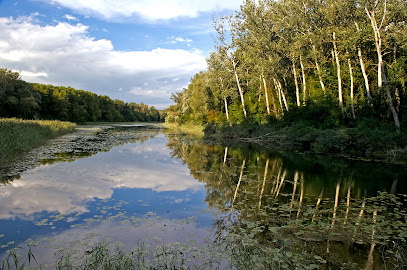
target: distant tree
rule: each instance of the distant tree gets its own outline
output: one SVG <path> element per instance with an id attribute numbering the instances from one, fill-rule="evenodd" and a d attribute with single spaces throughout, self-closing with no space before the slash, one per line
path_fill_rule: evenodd
<path id="1" fill-rule="evenodd" d="M 0 71 L 0 117 L 10 117 L 33 118 L 37 116 L 39 112 L 41 101 L 41 97 L 38 93 L 33 91 L 32 85 L 22 80 L 21 79 L 19 73 L 7 69 L 1 68 Z"/>

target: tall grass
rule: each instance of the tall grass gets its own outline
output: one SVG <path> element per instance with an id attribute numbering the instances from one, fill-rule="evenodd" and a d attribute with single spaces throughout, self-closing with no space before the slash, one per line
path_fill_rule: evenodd
<path id="1" fill-rule="evenodd" d="M 65 122 L 53 120 L 25 120 L 14 118 L 0 118 L 0 162 L 12 160 L 22 153 L 38 146 L 50 139 L 71 132 L 76 128 L 76 124 L 69 122 Z"/>

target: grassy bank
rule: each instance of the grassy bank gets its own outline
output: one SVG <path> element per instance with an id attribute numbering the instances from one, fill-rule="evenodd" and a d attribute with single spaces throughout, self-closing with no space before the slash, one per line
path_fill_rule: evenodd
<path id="1" fill-rule="evenodd" d="M 192 135 L 202 136 L 204 135 L 204 131 L 205 127 L 200 125 L 191 124 L 191 123 L 181 125 L 176 123 L 166 123 L 168 122 L 164 123 L 164 127 L 168 128 L 171 132 L 177 133 L 194 134 Z"/>
<path id="2" fill-rule="evenodd" d="M 25 120 L 14 118 L 0 118 L 0 162 L 11 160 L 15 158 L 20 154 L 42 144 L 49 139 L 71 132 L 76 128 L 76 124 L 70 122 L 35 120 Z"/>
<path id="3" fill-rule="evenodd" d="M 338 127 L 325 129 L 311 125 L 308 123 L 299 121 L 288 126 L 266 125 L 234 125 L 214 126 L 208 125 L 205 129 L 205 136 L 209 138 L 221 140 L 234 140 L 258 143 L 276 149 L 288 149 L 303 152 L 318 153 L 340 155 L 355 158 L 374 160 L 379 160 L 398 163 L 407 163 L 407 132 L 397 133 L 391 125 L 387 125 L 368 122 L 362 122 L 352 127 Z"/>

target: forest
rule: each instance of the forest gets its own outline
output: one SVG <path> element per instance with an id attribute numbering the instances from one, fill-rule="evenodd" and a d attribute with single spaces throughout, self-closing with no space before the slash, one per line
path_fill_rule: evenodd
<path id="1" fill-rule="evenodd" d="M 159 122 L 164 120 L 164 116 L 155 108 L 142 103 L 127 103 L 120 100 L 112 100 L 107 96 L 103 96 L 82 90 L 78 90 L 68 87 L 28 83 L 21 79 L 19 73 L 1 67 L 0 72 L 0 117 L 14 117 L 28 119 L 36 119 L 69 121 L 77 123 L 92 122 L 131 122 L 136 121 L 145 122 L 150 121 Z"/>
<path id="2" fill-rule="evenodd" d="M 198 73 L 192 78 L 188 87 L 172 96 L 174 103 L 167 111 L 166 122 L 225 125 L 250 124 L 276 124 L 289 125 L 294 122 L 302 121 L 319 128 L 351 127 L 367 119 L 376 125 L 391 124 L 394 131 L 400 132 L 407 124 L 407 94 L 406 90 L 407 70 L 407 1 L 403 0 L 263 0 L 246 0 L 239 11 L 227 16 L 219 15 L 214 17 L 213 24 L 216 31 L 214 38 L 216 48 L 207 59 L 207 69 Z"/>

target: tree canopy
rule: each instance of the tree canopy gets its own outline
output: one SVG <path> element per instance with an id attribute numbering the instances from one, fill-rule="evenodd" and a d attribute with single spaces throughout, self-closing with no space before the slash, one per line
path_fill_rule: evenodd
<path id="1" fill-rule="evenodd" d="M 343 1 L 329 0 L 325 1 L 313 0 L 280 0 L 276 1 L 264 0 L 246 0 L 240 10 L 229 16 L 214 18 L 214 27 L 217 33 L 215 39 L 216 49 L 207 59 L 208 68 L 194 76 L 187 88 L 172 97 L 176 105 L 168 109 L 167 121 L 177 122 L 193 121 L 197 123 L 256 123 L 260 124 L 284 121 L 290 122 L 301 119 L 318 119 L 319 124 L 330 126 L 351 123 L 364 118 L 374 118 L 380 121 L 392 121 L 397 131 L 406 125 L 406 119 L 407 39 L 407 2 L 403 0 L 347 0 Z"/>
<path id="2" fill-rule="evenodd" d="M 75 122 L 94 122 L 98 121 L 102 122 L 107 121 L 111 122 L 156 121 L 158 122 L 163 120 L 163 114 L 155 108 L 142 103 L 129 103 L 119 100 L 112 100 L 107 96 L 103 96 L 82 90 L 78 90 L 68 87 L 28 83 L 21 79 L 19 73 L 2 68 L 0 70 L 0 117 L 16 117 L 28 119 L 51 119 Z"/>

